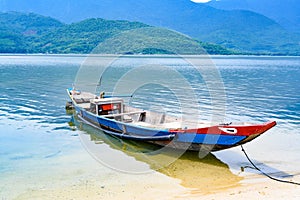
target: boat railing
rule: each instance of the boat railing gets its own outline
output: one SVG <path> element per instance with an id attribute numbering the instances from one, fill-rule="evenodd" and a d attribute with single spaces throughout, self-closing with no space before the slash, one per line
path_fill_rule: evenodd
<path id="1" fill-rule="evenodd" d="M 140 114 L 144 114 L 147 112 L 145 111 L 132 111 L 134 112 L 129 112 L 116 114 L 102 115 L 101 114 L 102 117 L 111 118 L 118 117 L 126 115 L 133 115 Z"/>

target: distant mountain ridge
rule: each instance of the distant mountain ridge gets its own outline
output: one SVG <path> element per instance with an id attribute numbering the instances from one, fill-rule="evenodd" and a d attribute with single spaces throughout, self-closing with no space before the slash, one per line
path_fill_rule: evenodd
<path id="1" fill-rule="evenodd" d="M 251 11 L 237 10 L 228 11 L 214 8 L 205 4 L 199 4 L 186 0 L 169 0 L 125 0 L 68 0 L 64 1 L 50 0 L 43 0 L 42 2 L 37 0 L 29 0 L 25 1 L 17 0 L 2 0 L 2 10 L 15 10 L 36 12 L 44 15 L 51 16 L 68 23 L 92 17 L 98 17 L 106 19 L 121 20 L 138 21 L 153 26 L 164 27 L 178 31 L 205 42 L 215 43 L 234 50 L 251 53 L 300 55 L 300 35 L 291 33 L 274 21 L 260 14 Z"/>
<path id="2" fill-rule="evenodd" d="M 300 32 L 300 4 L 299 0 L 212 0 L 206 4 L 215 8 L 228 10 L 239 9 L 247 10 L 259 13 L 264 15 L 270 18 L 275 20 L 277 22 L 282 26 L 287 29 L 295 32 Z"/>
<path id="3" fill-rule="evenodd" d="M 200 42 L 176 32 L 163 28 L 159 28 L 138 22 L 131 22 L 123 20 L 108 20 L 97 18 L 91 18 L 76 23 L 66 24 L 60 22 L 52 18 L 30 13 L 7 12 L 9 13 L 0 13 L 0 53 L 88 53 L 95 52 L 95 48 L 100 44 L 104 43 L 101 48 L 97 48 L 97 53 L 122 54 L 201 54 L 206 53 L 205 50 L 210 54 L 232 54 L 233 52 L 217 45 Z"/>

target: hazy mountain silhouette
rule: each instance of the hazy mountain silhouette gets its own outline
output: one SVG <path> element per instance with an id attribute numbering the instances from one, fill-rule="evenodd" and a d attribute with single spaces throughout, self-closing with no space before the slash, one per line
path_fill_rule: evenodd
<path id="1" fill-rule="evenodd" d="M 206 4 L 216 8 L 229 10 L 236 9 L 240 9 L 249 10 L 260 13 L 274 20 L 284 27 L 292 31 L 300 32 L 300 0 L 213 0 Z"/>

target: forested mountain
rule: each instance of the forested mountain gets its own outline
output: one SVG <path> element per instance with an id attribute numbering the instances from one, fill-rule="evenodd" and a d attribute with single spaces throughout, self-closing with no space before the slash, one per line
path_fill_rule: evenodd
<path id="1" fill-rule="evenodd" d="M 121 20 L 108 20 L 97 18 L 93 18 L 70 24 L 64 24 L 52 18 L 30 13 L 29 14 L 14 12 L 0 13 L 0 53 L 90 53 L 99 44 L 109 41 L 106 46 L 102 45 L 102 49 L 98 49 L 99 53 L 105 53 L 116 54 L 118 53 L 127 54 L 195 54 L 204 53 L 203 48 L 210 54 L 231 54 L 235 52 L 226 49 L 218 45 L 204 43 L 170 30 L 163 28 L 159 28 L 151 26 L 138 22 L 132 22 Z"/>
<path id="2" fill-rule="evenodd" d="M 19 0 L 2 0 L 0 10 L 5 11 L 14 10 L 18 11 L 33 12 L 53 17 L 67 23 L 76 22 L 93 17 L 97 17 L 114 20 L 122 20 L 137 21 L 154 26 L 163 27 L 178 31 L 205 42 L 217 43 L 227 48 L 250 53 L 284 54 L 295 55 L 300 54 L 300 48 L 299 44 L 300 38 L 299 34 L 295 34 L 288 31 L 272 19 L 260 14 L 251 11 L 239 10 L 226 10 L 214 8 L 206 4 L 195 3 L 188 0 L 125 0 L 67 0 L 63 1 L 53 0 L 29 0 L 25 1 Z"/>

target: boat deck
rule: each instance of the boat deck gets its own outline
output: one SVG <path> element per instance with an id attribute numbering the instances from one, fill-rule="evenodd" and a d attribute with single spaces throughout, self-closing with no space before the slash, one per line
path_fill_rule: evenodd
<path id="1" fill-rule="evenodd" d="M 192 120 L 183 120 L 178 117 L 167 115 L 164 113 L 159 113 L 150 111 L 146 111 L 141 109 L 135 108 L 125 105 L 123 113 L 104 115 L 102 116 L 109 118 L 114 118 L 126 123 L 130 123 L 134 125 L 148 128 L 167 129 L 189 129 L 204 128 L 213 126 L 220 125 L 219 123 L 214 123 L 204 122 Z M 94 100 L 101 100 L 96 95 L 86 92 L 82 92 L 71 95 L 72 97 L 78 105 L 86 110 L 90 109 L 91 102 Z M 239 126 L 248 125 L 247 123 L 237 123 L 233 124 Z M 143 120 L 140 119 L 142 114 L 145 116 L 145 119 Z M 232 125 L 231 123 L 227 125 Z M 222 124 L 225 125 L 227 124 Z"/>
<path id="2" fill-rule="evenodd" d="M 72 97 L 78 105 L 79 104 L 86 103 L 90 103 L 90 100 L 95 98 L 97 96 L 87 92 L 81 92 L 79 93 L 73 94 Z"/>

